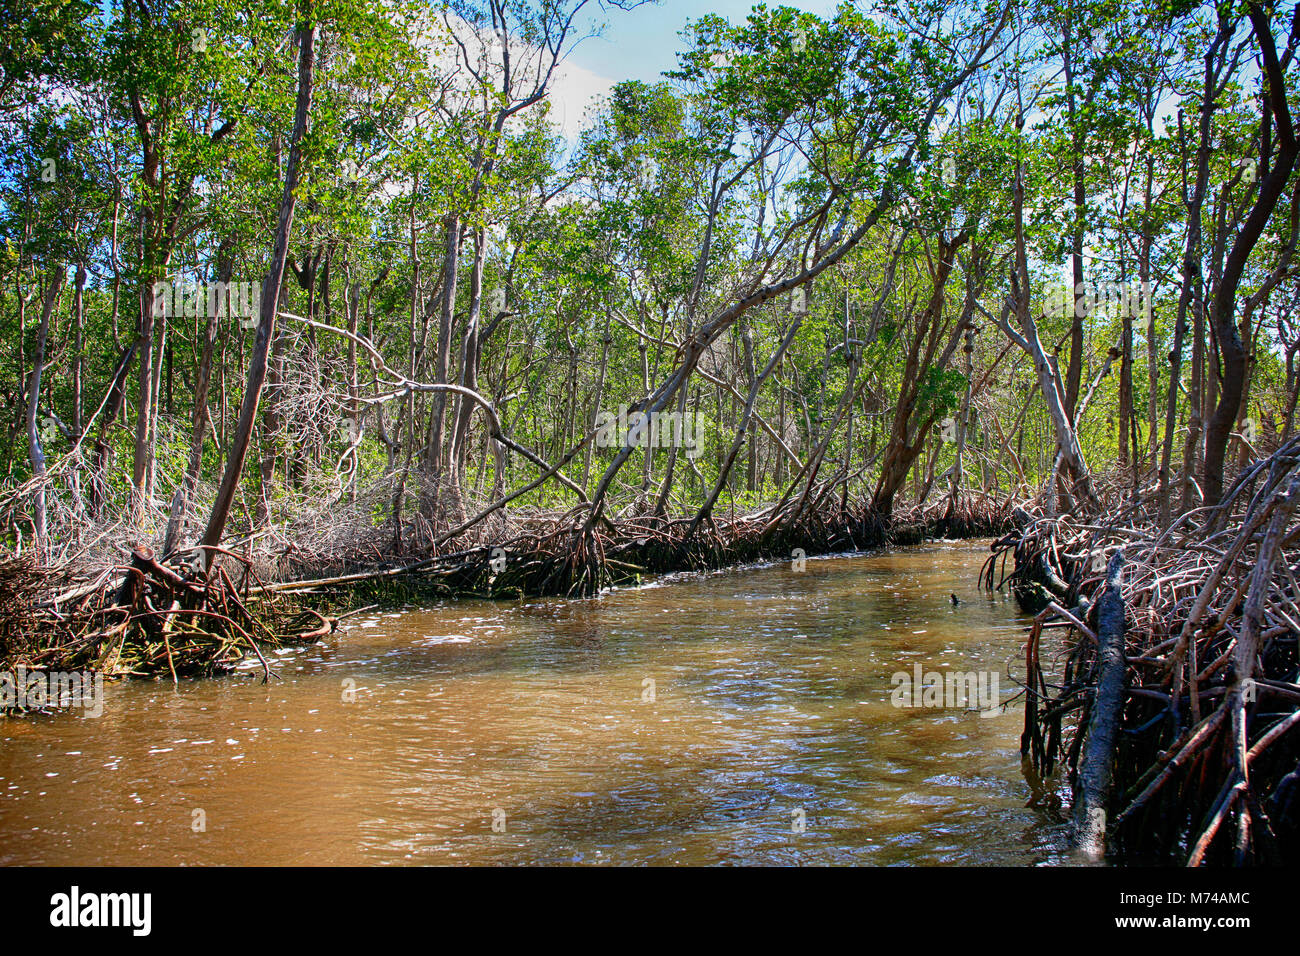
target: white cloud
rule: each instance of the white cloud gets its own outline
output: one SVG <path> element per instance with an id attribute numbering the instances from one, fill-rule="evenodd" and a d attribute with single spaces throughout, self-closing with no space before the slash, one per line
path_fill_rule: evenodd
<path id="1" fill-rule="evenodd" d="M 480 69 L 490 64 L 499 67 L 502 57 L 502 37 L 478 30 L 452 12 L 445 21 L 439 16 L 431 16 L 427 22 L 427 33 L 417 39 L 417 43 L 427 49 L 429 63 L 437 73 L 457 75 L 462 87 L 468 83 L 462 58 L 466 54 L 477 60 Z M 552 126 L 571 145 L 575 145 L 591 108 L 614 87 L 617 80 L 599 74 L 570 59 L 559 62 L 549 84 L 546 100 L 550 104 L 549 119 Z M 526 45 L 513 36 L 510 42 L 513 65 L 522 92 L 538 78 L 547 61 L 548 54 L 540 48 Z M 450 42 L 446 32 L 449 26 L 465 45 L 465 51 Z M 451 98 L 453 102 L 464 93 L 454 91 Z"/>
<path id="2" fill-rule="evenodd" d="M 586 124 L 587 114 L 600 98 L 608 95 L 617 81 L 595 73 L 569 60 L 561 64 L 557 71 L 550 94 L 551 107 L 550 116 L 551 121 L 568 142 L 576 142 L 579 133 Z"/>

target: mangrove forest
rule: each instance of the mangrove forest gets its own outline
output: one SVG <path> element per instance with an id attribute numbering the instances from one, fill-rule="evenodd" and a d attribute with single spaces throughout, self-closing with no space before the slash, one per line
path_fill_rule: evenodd
<path id="1" fill-rule="evenodd" d="M 1300 6 L 1280 0 L 825 0 L 788 5 L 571 0 L 9 0 L 0 29 L 0 799 L 0 863 L 429 862 L 1140 864 L 1240 867 L 1300 862 L 1300 259 Z M 127 807 L 82 838 L 66 832 L 78 812 Z M 252 837 L 238 817 L 279 805 Z"/>

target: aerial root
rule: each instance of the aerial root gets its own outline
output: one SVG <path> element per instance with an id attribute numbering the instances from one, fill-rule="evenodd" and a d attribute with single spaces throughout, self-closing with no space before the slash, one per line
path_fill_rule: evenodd
<path id="1" fill-rule="evenodd" d="M 1165 531 L 1139 509 L 1105 523 L 1021 513 L 1019 527 L 995 541 L 980 576 L 986 589 L 1010 589 L 1035 616 L 1025 645 L 1026 701 L 1022 751 L 1036 773 L 1045 777 L 1063 768 L 1078 810 L 1087 797 L 1084 771 L 1105 671 L 1098 618 L 1108 562 L 1122 549 L 1124 566 L 1119 586 L 1124 608 L 1122 693 L 1116 704 L 1120 731 L 1109 761 L 1113 782 L 1103 806 L 1110 850 L 1132 861 L 1246 865 L 1300 859 L 1300 806 L 1294 785 L 1300 762 L 1300 684 L 1297 680 L 1297 639 L 1300 635 L 1300 553 L 1292 524 L 1300 497 L 1300 459 L 1289 445 L 1228 495 L 1219 509 L 1200 509 Z M 1044 634 L 1060 630 L 1066 639 L 1044 648 Z"/>

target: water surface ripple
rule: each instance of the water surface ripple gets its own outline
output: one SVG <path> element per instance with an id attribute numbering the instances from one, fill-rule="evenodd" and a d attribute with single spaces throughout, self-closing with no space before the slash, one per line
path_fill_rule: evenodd
<path id="1" fill-rule="evenodd" d="M 1012 696 L 1024 621 L 1008 600 L 980 593 L 975 580 L 987 543 L 935 543 L 894 551 L 808 561 L 801 573 L 788 563 L 681 576 L 580 601 L 465 602 L 354 617 L 326 643 L 277 657 L 282 680 L 263 685 L 259 667 L 221 681 L 110 683 L 102 718 L 70 713 L 0 722 L 0 864 L 439 864 L 457 863 L 712 864 L 1042 864 L 1062 858 L 1063 828 L 1036 808 L 1019 759 L 1020 703 L 989 719 L 963 709 L 901 709 L 890 705 L 891 674 L 914 669 L 999 672 L 1002 698 Z"/>

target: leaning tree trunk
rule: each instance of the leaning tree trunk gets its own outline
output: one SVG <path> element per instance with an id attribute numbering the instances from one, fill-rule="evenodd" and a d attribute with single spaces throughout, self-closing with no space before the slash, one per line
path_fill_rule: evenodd
<path id="1" fill-rule="evenodd" d="M 1074 477 L 1076 490 L 1088 507 L 1095 510 L 1099 506 L 1073 422 L 1067 411 L 1058 373 L 1045 351 L 1038 336 L 1037 325 L 1030 311 L 1030 291 L 1023 225 L 1023 171 L 1017 167 L 1013 189 L 1015 216 L 1016 262 L 1011 274 L 1011 296 L 1008 305 L 1015 308 L 1021 332 L 1015 333 L 1006 321 L 1006 308 L 999 324 L 1033 360 L 1040 388 L 1056 433 L 1058 466 L 1066 467 Z"/>
<path id="2" fill-rule="evenodd" d="M 299 45 L 298 84 L 294 124 L 269 272 L 261 290 L 259 323 L 249 366 L 247 383 L 227 463 L 207 527 L 201 542 L 205 569 L 210 568 L 214 549 L 220 544 L 247 457 L 253 427 L 266 375 L 268 350 L 275 330 L 278 302 L 283 279 L 300 175 L 301 145 L 307 126 L 312 94 L 316 25 L 308 19 L 297 31 Z M 306 19 L 311 16 L 310 1 L 302 10 Z"/>
<path id="3" fill-rule="evenodd" d="M 917 329 L 910 343 L 903 378 L 902 389 L 881 468 L 881 475 L 872 498 L 873 511 L 882 516 L 891 515 L 895 497 L 924 446 L 926 434 L 935 416 L 931 414 L 914 433 L 912 428 L 924 384 L 923 371 L 932 367 L 942 370 L 948 367 L 974 311 L 973 300 L 969 298 L 961 319 L 951 331 L 942 353 L 935 359 L 941 334 L 947 284 L 956 260 L 956 252 L 969 238 L 964 230 L 950 241 L 939 238 L 939 254 L 931 295 L 926 307 L 916 319 Z"/>

